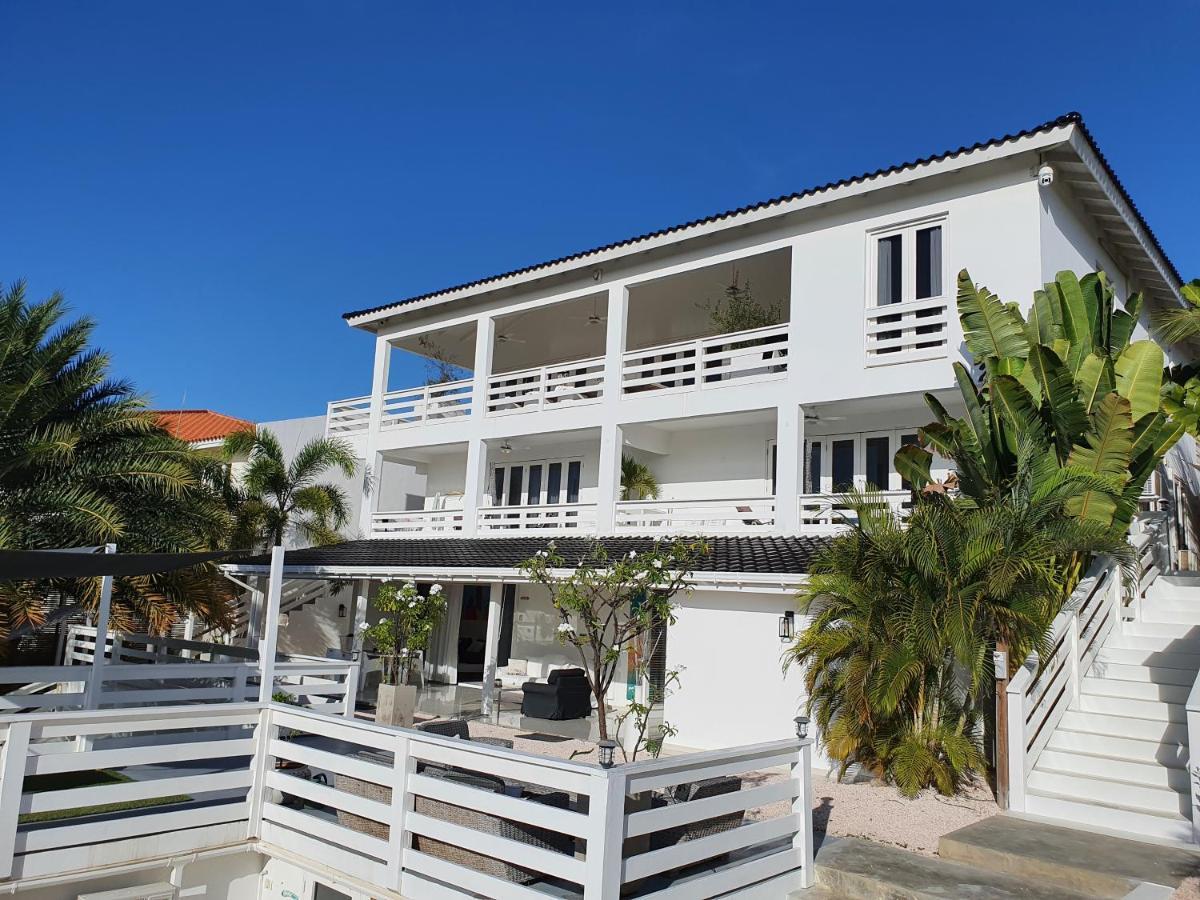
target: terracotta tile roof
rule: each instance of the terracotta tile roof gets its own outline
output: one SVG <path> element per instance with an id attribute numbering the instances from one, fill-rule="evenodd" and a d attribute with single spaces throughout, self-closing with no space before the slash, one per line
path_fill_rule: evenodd
<path id="1" fill-rule="evenodd" d="M 252 422 L 208 410 L 158 410 L 159 424 L 175 437 L 191 443 L 222 439 L 231 434 L 245 430 L 252 430 L 256 427 Z"/>
<path id="2" fill-rule="evenodd" d="M 284 567 L 345 567 L 462 570 L 513 568 L 546 547 L 552 539 L 569 566 L 573 565 L 590 552 L 593 538 L 558 536 L 554 537 L 420 538 L 355 540 L 329 546 L 286 551 Z M 805 574 L 815 554 L 829 542 L 822 536 L 706 536 L 709 553 L 697 562 L 694 572 L 774 574 Z M 626 555 L 629 551 L 645 552 L 653 547 L 657 539 L 643 536 L 597 538 L 611 557 Z M 269 555 L 259 555 L 234 561 L 238 566 L 266 566 L 271 561 Z"/>
<path id="3" fill-rule="evenodd" d="M 1076 125 L 1094 152 L 1123 199 L 1174 277 L 1177 286 L 1182 281 L 1178 272 L 1109 163 L 1101 152 L 1079 113 L 1071 112 L 1030 128 L 992 138 L 966 146 L 853 176 L 711 215 L 681 224 L 660 229 L 565 256 L 442 289 L 373 307 L 344 313 L 343 318 L 347 320 L 478 287 L 560 264 L 582 259 L 603 252 L 637 244 L 652 239 L 778 205 L 835 189 L 885 176 L 1008 143 L 1068 125 Z"/>

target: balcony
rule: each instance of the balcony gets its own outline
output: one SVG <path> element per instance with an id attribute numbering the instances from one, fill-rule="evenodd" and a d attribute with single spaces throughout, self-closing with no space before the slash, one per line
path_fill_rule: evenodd
<path id="1" fill-rule="evenodd" d="M 615 529 L 619 532 L 642 534 L 703 535 L 760 533 L 774 531 L 776 503 L 774 496 L 744 499 L 708 500 L 649 500 L 617 502 L 615 510 Z"/>
<path id="2" fill-rule="evenodd" d="M 777 380 L 786 377 L 788 366 L 788 325 L 782 324 L 769 327 L 719 335 L 625 352 L 622 365 L 622 393 L 626 396 L 648 393 L 676 393 Z"/>
<path id="3" fill-rule="evenodd" d="M 401 537 L 417 534 L 424 535 L 451 534 L 463 532 L 464 511 L 459 510 L 421 510 L 397 512 L 380 512 L 372 515 L 371 528 L 371 537 L 376 538 Z"/>
<path id="4" fill-rule="evenodd" d="M 817 534 L 834 534 L 857 520 L 855 513 L 849 506 L 840 502 L 837 496 L 821 494 L 805 494 L 799 496 L 799 512 L 801 529 L 804 533 Z M 878 497 L 898 515 L 905 515 L 912 507 L 912 493 L 906 489 L 879 492 Z"/>
<path id="5" fill-rule="evenodd" d="M 603 397 L 604 359 L 600 357 L 553 365 L 543 366 L 491 376 L 488 382 L 487 415 L 506 415 L 598 403 Z"/>
<path id="6" fill-rule="evenodd" d="M 596 533 L 597 507 L 596 503 L 558 503 L 537 505 L 484 507 L 478 510 L 478 532 L 483 535 L 502 533 L 506 534 L 535 532 L 539 534 L 574 531 L 589 533 Z"/>
<path id="7" fill-rule="evenodd" d="M 866 352 L 868 365 L 885 365 L 946 357 L 949 350 L 948 316 L 950 300 L 943 296 L 902 302 L 868 308 L 866 312 Z"/>
<path id="8" fill-rule="evenodd" d="M 465 379 L 384 393 L 381 430 L 414 426 L 460 418 L 469 415 L 471 410 L 473 381 Z M 326 434 L 331 437 L 350 437 L 366 433 L 369 427 L 371 398 L 368 396 L 335 401 L 328 404 Z"/>

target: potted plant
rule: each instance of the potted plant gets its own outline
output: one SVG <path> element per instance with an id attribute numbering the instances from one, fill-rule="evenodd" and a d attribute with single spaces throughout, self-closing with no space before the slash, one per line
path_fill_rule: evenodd
<path id="1" fill-rule="evenodd" d="M 378 622 L 365 630 L 364 637 L 371 640 L 383 660 L 382 678 L 378 691 L 376 706 L 376 721 L 380 724 L 412 726 L 416 703 L 416 687 L 410 683 L 412 662 L 418 652 L 426 648 L 432 633 L 446 612 L 446 603 L 442 586 L 436 583 L 423 595 L 415 582 L 410 580 L 398 587 L 390 583 L 382 585 L 374 605 L 383 614 Z"/>

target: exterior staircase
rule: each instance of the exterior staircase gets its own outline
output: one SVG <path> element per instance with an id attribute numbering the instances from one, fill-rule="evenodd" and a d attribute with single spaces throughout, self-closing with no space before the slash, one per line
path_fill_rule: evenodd
<path id="1" fill-rule="evenodd" d="M 1137 620 L 1121 622 L 1111 629 L 1089 667 L 1080 673 L 1078 692 L 1062 715 L 1026 779 L 1025 812 L 1163 840 L 1193 842 L 1186 701 L 1200 671 L 1200 576 L 1170 575 L 1156 578 L 1145 591 Z"/>

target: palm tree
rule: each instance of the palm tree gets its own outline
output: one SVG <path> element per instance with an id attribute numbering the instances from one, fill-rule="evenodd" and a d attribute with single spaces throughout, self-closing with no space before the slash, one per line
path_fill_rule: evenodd
<path id="1" fill-rule="evenodd" d="M 211 549 L 213 536 L 228 523 L 222 504 L 195 478 L 195 452 L 160 428 L 146 401 L 128 382 L 109 378 L 109 356 L 89 344 L 95 323 L 85 318 L 63 322 L 67 307 L 60 293 L 38 303 L 27 300 L 23 281 L 0 288 L 0 549 L 35 549 L 94 545 L 115 541 L 123 552 L 184 552 Z M 136 612 L 154 628 L 162 628 L 182 612 L 197 611 L 209 618 L 220 618 L 227 595 L 214 581 L 211 569 L 194 569 L 168 575 L 118 580 L 114 588 L 114 616 L 117 623 Z M 0 588 L 0 638 L 14 628 L 41 624 L 47 586 L 9 583 Z M 54 587 L 86 604 L 95 603 L 98 587 L 95 580 L 57 583 Z"/>
<path id="2" fill-rule="evenodd" d="M 629 456 L 623 455 L 621 463 L 621 500 L 657 499 L 660 493 L 660 487 L 658 482 L 649 467 Z"/>
<path id="3" fill-rule="evenodd" d="M 343 539 L 337 530 L 345 525 L 349 514 L 345 494 L 337 485 L 316 481 L 329 469 L 336 469 L 351 478 L 357 469 L 357 461 L 349 445 L 338 439 L 316 438 L 303 445 L 288 464 L 277 437 L 268 428 L 235 433 L 225 439 L 224 450 L 227 459 L 247 453 L 249 461 L 240 479 L 244 496 L 237 505 L 238 529 L 272 546 L 281 545 L 287 532 L 294 532 L 313 544 L 333 544 Z"/>
<path id="4" fill-rule="evenodd" d="M 1161 340 L 1168 343 L 1178 343 L 1200 336 L 1200 279 L 1194 279 L 1181 287 L 1181 293 L 1187 305 L 1158 312 L 1151 318 L 1156 336 Z"/>

